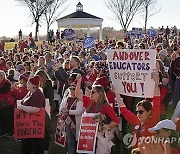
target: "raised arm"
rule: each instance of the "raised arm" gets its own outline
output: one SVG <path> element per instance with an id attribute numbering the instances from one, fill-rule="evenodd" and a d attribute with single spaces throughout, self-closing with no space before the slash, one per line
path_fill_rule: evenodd
<path id="1" fill-rule="evenodd" d="M 126 106 L 123 101 L 120 95 L 121 94 L 119 94 L 114 90 L 113 90 L 115 94 L 116 98 L 117 103 L 118 102 L 120 110 L 120 112 L 123 116 L 128 122 L 129 123 L 133 126 L 135 126 L 139 124 L 140 124 L 140 122 L 136 115 L 127 109 Z"/>
<path id="2" fill-rule="evenodd" d="M 81 92 L 81 84 L 82 78 L 81 74 L 78 74 L 77 78 L 76 81 L 77 79 L 77 84 L 75 92 L 77 98 L 81 101 L 83 101 L 83 96 Z"/>
<path id="3" fill-rule="evenodd" d="M 153 100 L 152 113 L 151 117 L 153 120 L 153 121 L 155 124 L 160 121 L 160 96 L 159 81 L 159 74 L 157 70 L 152 73 L 152 77 L 155 83 L 154 95 Z"/>

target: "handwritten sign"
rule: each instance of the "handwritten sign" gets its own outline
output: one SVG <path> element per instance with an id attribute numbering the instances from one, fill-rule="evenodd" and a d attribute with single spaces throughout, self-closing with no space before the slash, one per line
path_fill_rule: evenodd
<path id="1" fill-rule="evenodd" d="M 82 116 L 80 128 L 78 139 L 77 149 L 77 153 L 91 153 L 95 151 L 95 146 L 97 133 L 98 127 L 98 123 L 93 120 L 95 115 L 96 114 L 90 113 L 84 113 Z"/>
<path id="2" fill-rule="evenodd" d="M 88 38 L 87 36 L 83 42 L 84 49 L 85 48 L 87 48 L 88 49 L 93 47 L 95 42 L 94 38 L 90 36 L 88 36 Z"/>
<path id="3" fill-rule="evenodd" d="M 17 109 L 15 109 L 14 118 L 14 133 L 15 139 L 33 138 L 44 138 L 45 128 L 45 109 L 40 109 L 40 111 L 38 113 L 34 114 L 30 114 L 23 111 L 21 111 Z"/>
<path id="4" fill-rule="evenodd" d="M 123 50 L 113 49 L 107 51 L 108 62 L 111 80 L 112 80 L 114 86 L 118 93 L 129 96 L 140 97 L 151 98 L 153 97 L 154 89 L 154 82 L 152 78 L 151 80 L 151 74 L 155 68 L 156 66 L 156 51 L 154 50 L 137 49 L 133 50 L 127 49 L 129 50 Z"/>

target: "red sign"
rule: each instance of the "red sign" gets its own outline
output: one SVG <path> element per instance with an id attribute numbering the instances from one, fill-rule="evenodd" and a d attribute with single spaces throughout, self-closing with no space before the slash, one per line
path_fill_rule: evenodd
<path id="1" fill-rule="evenodd" d="M 93 120 L 95 115 L 96 114 L 90 113 L 84 113 L 82 116 L 80 128 L 78 139 L 77 152 L 80 153 L 90 153 L 95 151 L 96 136 L 97 134 L 98 127 L 98 123 Z"/>
<path id="2" fill-rule="evenodd" d="M 15 109 L 14 118 L 14 135 L 15 139 L 33 138 L 44 138 L 45 128 L 45 109 L 42 108 L 38 113 L 34 114 L 27 113 L 23 111 L 21 111 L 17 109 Z"/>
<path id="3" fill-rule="evenodd" d="M 64 115 L 63 114 L 59 114 L 58 119 L 56 131 L 55 136 L 55 144 L 56 144 L 62 147 L 65 147 L 66 141 L 65 125 L 65 120 L 64 122 L 63 117 Z"/>

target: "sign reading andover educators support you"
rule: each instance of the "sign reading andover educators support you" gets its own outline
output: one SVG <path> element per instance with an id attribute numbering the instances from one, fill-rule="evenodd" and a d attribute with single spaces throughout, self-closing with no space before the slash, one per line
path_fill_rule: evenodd
<path id="1" fill-rule="evenodd" d="M 84 113 L 82 116 L 80 128 L 78 140 L 77 149 L 77 153 L 91 153 L 95 151 L 95 146 L 96 138 L 98 127 L 98 123 L 93 120 L 95 115 L 96 114 L 90 113 Z"/>
<path id="2" fill-rule="evenodd" d="M 154 81 L 151 77 L 151 73 L 152 73 L 156 66 L 156 50 L 135 49 L 131 50 L 130 49 L 124 50 L 113 49 L 107 51 L 108 62 L 111 80 L 112 80 L 114 86 L 118 93 L 129 96 L 142 97 L 151 98 L 153 97 L 154 89 Z"/>
<path id="3" fill-rule="evenodd" d="M 38 113 L 34 114 L 30 114 L 20 110 L 16 109 L 14 115 L 14 133 L 15 139 L 33 138 L 44 138 L 45 126 L 45 109 L 40 109 L 40 111 Z"/>

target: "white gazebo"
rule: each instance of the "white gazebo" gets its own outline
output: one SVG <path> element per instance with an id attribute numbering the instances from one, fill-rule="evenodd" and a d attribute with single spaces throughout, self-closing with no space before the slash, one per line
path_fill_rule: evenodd
<path id="1" fill-rule="evenodd" d="M 93 15 L 87 13 L 83 11 L 83 5 L 79 2 L 76 6 L 76 12 L 73 13 L 63 17 L 56 20 L 57 22 L 58 28 L 60 31 L 60 28 L 87 28 L 87 36 L 90 36 L 90 28 L 94 28 L 98 27 L 100 28 L 99 33 L 99 38 L 102 39 L 102 25 L 103 19 Z"/>

